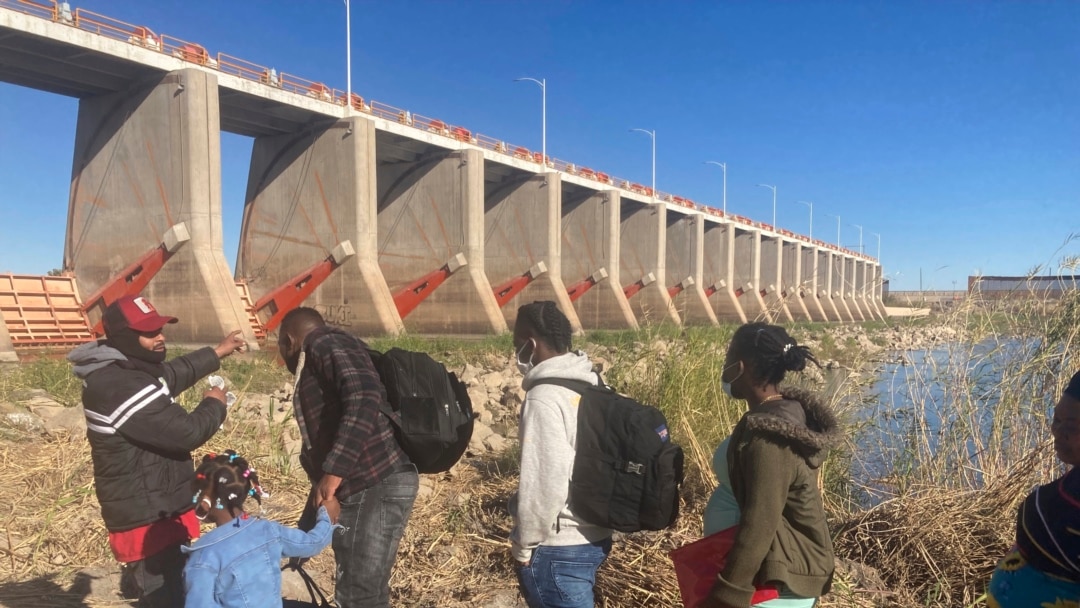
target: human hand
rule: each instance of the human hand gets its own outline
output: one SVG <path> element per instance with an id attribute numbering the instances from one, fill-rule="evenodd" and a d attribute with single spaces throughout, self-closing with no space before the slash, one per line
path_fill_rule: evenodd
<path id="1" fill-rule="evenodd" d="M 331 498 L 322 502 L 322 506 L 326 508 L 329 517 L 332 524 L 337 525 L 340 514 L 340 502 L 335 498 Z"/>
<path id="2" fill-rule="evenodd" d="M 226 392 L 223 386 L 221 387 L 214 386 L 204 391 L 203 395 L 204 399 L 211 398 L 218 400 L 223 404 L 226 404 L 227 400 Z"/>
<path id="3" fill-rule="evenodd" d="M 323 474 L 315 488 L 312 498 L 312 505 L 317 508 L 329 500 L 336 500 L 335 495 L 336 491 L 340 485 L 342 478 L 331 474 Z"/>
<path id="4" fill-rule="evenodd" d="M 236 352 L 242 352 L 247 345 L 241 335 L 241 330 L 235 330 L 225 337 L 214 350 L 218 357 L 222 359 Z"/>

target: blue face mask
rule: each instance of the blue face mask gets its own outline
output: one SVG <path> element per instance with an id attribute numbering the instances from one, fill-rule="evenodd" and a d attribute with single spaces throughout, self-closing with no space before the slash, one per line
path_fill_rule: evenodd
<path id="1" fill-rule="evenodd" d="M 725 394 L 729 397 L 736 399 L 739 398 L 732 394 L 732 382 L 739 379 L 743 375 L 743 371 L 740 371 L 739 375 L 734 378 L 731 382 L 722 380 L 722 389 Z M 727 367 L 723 370 L 726 371 Z M 739 364 L 735 363 L 734 365 Z"/>

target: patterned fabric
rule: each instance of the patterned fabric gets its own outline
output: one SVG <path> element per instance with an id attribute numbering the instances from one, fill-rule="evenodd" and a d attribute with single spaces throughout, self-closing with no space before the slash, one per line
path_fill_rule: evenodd
<path id="1" fill-rule="evenodd" d="M 1024 501 L 1018 511 L 1016 537 L 1017 548 L 1028 563 L 1042 572 L 1068 580 L 1080 581 L 1080 470 L 1074 468 L 1066 474 L 1050 483 L 1036 488 Z"/>
<path id="2" fill-rule="evenodd" d="M 987 603 L 990 608 L 1080 608 L 1080 583 L 1067 581 L 1042 572 L 1026 561 L 1019 551 L 1014 548 L 999 563 L 993 574 L 987 593 Z"/>
<path id="3" fill-rule="evenodd" d="M 327 326 L 313 330 L 304 341 L 302 367 L 298 368 L 294 408 L 304 444 L 300 458 L 305 470 L 313 481 L 328 473 L 341 477 L 342 482 L 336 493 L 340 499 L 376 485 L 409 461 L 397 442 L 390 422 L 381 412 L 381 405 L 386 402 L 386 393 L 370 358 L 366 344 L 356 337 L 336 328 Z"/>

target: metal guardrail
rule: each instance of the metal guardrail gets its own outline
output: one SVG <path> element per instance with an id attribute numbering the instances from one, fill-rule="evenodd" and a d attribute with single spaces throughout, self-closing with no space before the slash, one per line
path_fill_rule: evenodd
<path id="1" fill-rule="evenodd" d="M 159 36 L 147 27 L 124 22 L 80 8 L 72 11 L 56 1 L 32 0 L 0 0 L 0 6 L 33 16 L 64 24 L 105 37 L 133 44 L 228 74 L 341 107 L 350 106 L 356 110 L 498 153 L 659 200 L 753 227 L 775 230 L 772 226 L 745 218 L 665 192 L 653 192 L 652 188 L 562 160 L 542 157 L 542 153 L 492 137 L 474 132 L 462 126 L 449 124 L 441 120 L 422 116 L 373 100 L 367 103 L 361 96 L 354 94 L 351 99 L 346 99 L 346 93 L 317 82 L 260 65 L 223 53 L 212 55 L 201 45 L 163 34 Z M 853 257 L 873 261 L 871 256 L 833 246 L 826 247 Z M 796 235 L 805 242 L 823 246 L 823 242 Z"/>

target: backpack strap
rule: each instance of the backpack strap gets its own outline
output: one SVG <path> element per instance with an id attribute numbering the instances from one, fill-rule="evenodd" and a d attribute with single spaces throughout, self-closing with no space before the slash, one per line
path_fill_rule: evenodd
<path id="1" fill-rule="evenodd" d="M 545 384 L 559 386 L 581 394 L 588 388 L 598 388 L 612 390 L 603 381 L 602 377 L 597 373 L 598 384 L 595 385 L 583 380 L 556 378 L 541 378 L 536 380 L 532 385 L 535 386 Z"/>
<path id="2" fill-rule="evenodd" d="M 301 565 L 298 560 L 290 560 L 286 565 L 282 567 L 283 571 L 289 569 L 296 571 L 301 577 L 304 582 L 312 601 L 311 603 L 319 607 L 329 607 L 331 606 L 324 594 L 312 578 Z"/>
<path id="3" fill-rule="evenodd" d="M 379 411 L 388 419 L 396 432 L 401 432 L 401 426 L 400 417 L 386 398 L 380 405 Z M 386 354 L 365 345 L 370 358 L 377 375 L 379 375 L 378 368 L 378 361 Z M 380 376 L 380 382 L 382 382 L 381 375 Z"/>

